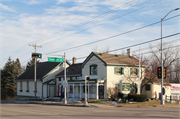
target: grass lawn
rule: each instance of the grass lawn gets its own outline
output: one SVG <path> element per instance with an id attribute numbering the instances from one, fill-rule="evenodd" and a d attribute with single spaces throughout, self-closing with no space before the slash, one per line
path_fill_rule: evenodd
<path id="1" fill-rule="evenodd" d="M 150 101 L 141 102 L 127 103 L 117 103 L 117 106 L 126 106 L 124 105 L 129 106 L 155 106 L 162 105 L 159 103 L 161 102 L 156 100 L 152 100 Z M 100 100 L 95 99 L 91 99 L 87 101 L 89 102 L 87 103 L 94 103 L 103 104 L 107 104 L 112 105 L 112 103 L 109 103 L 107 102 L 112 100 L 104 99 L 98 99 Z M 165 102 L 165 105 L 176 106 L 180 106 L 180 104 L 176 103 L 173 103 Z M 84 104 L 84 101 L 80 101 L 83 102 Z"/>
<path id="2" fill-rule="evenodd" d="M 155 106 L 162 105 L 159 103 L 161 102 L 156 100 L 152 100 L 150 101 L 141 102 L 127 103 L 128 104 L 124 103 L 125 104 L 121 103 L 116 104 L 120 106 L 122 105 L 123 107 L 123 105 L 130 106 Z M 165 106 L 166 105 L 174 106 L 172 105 L 176 106 L 180 106 L 179 105 L 178 103 L 173 103 L 165 102 Z"/>

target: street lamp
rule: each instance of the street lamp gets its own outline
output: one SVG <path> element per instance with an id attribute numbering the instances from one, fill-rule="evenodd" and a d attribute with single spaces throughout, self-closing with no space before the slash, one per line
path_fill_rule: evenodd
<path id="1" fill-rule="evenodd" d="M 161 86 L 161 104 L 164 105 L 163 98 L 163 77 L 164 79 L 163 74 L 163 67 L 162 54 L 162 23 L 165 18 L 172 12 L 180 9 L 180 8 L 176 8 L 176 9 L 170 11 L 165 17 L 161 19 L 161 53 L 160 51 L 161 55 L 161 66 L 162 70 L 161 68 L 162 73 Z"/>

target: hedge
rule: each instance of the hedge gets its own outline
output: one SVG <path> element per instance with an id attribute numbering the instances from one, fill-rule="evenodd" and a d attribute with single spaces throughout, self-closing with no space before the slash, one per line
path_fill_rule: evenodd
<path id="1" fill-rule="evenodd" d="M 128 100 L 133 99 L 135 101 L 139 102 L 143 102 L 147 100 L 147 96 L 143 94 L 139 94 L 141 95 L 137 94 L 129 93 L 128 96 Z"/>

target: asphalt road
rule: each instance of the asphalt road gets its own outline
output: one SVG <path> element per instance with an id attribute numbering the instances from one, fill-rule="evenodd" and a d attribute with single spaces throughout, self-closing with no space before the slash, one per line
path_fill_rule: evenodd
<path id="1" fill-rule="evenodd" d="M 58 119 L 69 118 L 73 119 L 78 118 L 89 118 L 87 119 L 96 118 L 100 118 L 98 119 L 105 118 L 109 119 L 114 118 L 120 118 L 124 119 L 125 118 L 132 119 L 136 118 L 147 119 L 157 119 L 155 118 L 169 119 L 174 118 L 179 119 L 180 115 L 180 111 L 178 106 L 170 107 L 120 107 L 111 107 L 107 106 L 99 107 L 79 107 L 67 106 L 53 105 L 33 104 L 1 104 L 1 119 L 8 119 L 6 118 L 12 119 L 16 118 L 17 119 L 21 118 L 26 119 L 49 119 L 56 118 Z"/>

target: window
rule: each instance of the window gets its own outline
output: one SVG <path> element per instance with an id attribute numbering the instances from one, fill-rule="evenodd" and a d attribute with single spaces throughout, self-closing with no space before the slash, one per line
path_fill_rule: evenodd
<path id="1" fill-rule="evenodd" d="M 61 77 L 59 77 L 59 81 L 61 81 Z"/>
<path id="2" fill-rule="evenodd" d="M 29 81 L 27 81 L 27 88 L 26 92 L 29 92 Z"/>
<path id="3" fill-rule="evenodd" d="M 138 68 L 131 68 L 130 70 L 130 74 L 133 75 L 139 75 L 139 73 Z"/>
<path id="4" fill-rule="evenodd" d="M 22 92 L 22 81 L 20 81 L 20 92 Z"/>
<path id="5" fill-rule="evenodd" d="M 97 75 L 97 65 L 91 65 L 90 68 L 90 75 Z"/>
<path id="6" fill-rule="evenodd" d="M 120 67 L 115 67 L 114 71 L 116 75 L 117 74 L 122 74 L 120 75 L 124 74 L 124 68 Z"/>
<path id="7" fill-rule="evenodd" d="M 73 80 L 73 77 L 70 77 L 70 80 Z"/>
<path id="8" fill-rule="evenodd" d="M 150 91 L 151 89 L 150 88 L 150 84 L 147 84 L 145 88 L 146 88 L 146 91 Z"/>

